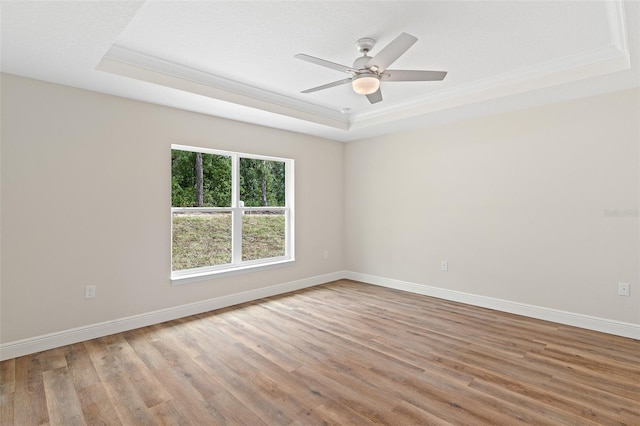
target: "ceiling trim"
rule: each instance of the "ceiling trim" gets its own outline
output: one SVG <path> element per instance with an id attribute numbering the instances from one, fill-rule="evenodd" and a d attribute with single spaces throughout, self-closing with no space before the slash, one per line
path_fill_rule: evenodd
<path id="1" fill-rule="evenodd" d="M 95 68 L 103 71 L 153 83 L 237 104 L 308 121 L 344 130 L 349 130 L 349 116 L 333 110 L 249 85 L 199 70 L 139 52 L 114 44 Z"/>
<path id="2" fill-rule="evenodd" d="M 252 108 L 325 126 L 348 133 L 426 114 L 563 84 L 625 70 L 632 67 L 627 42 L 626 20 L 623 1 L 619 0 L 604 3 L 610 38 L 609 45 L 543 62 L 530 67 L 518 69 L 453 87 L 443 89 L 388 106 L 380 104 L 374 109 L 360 113 L 343 114 L 339 111 L 256 87 L 156 57 L 113 44 L 95 69 Z"/>
<path id="3" fill-rule="evenodd" d="M 611 45 L 567 56 L 544 62 L 532 67 L 524 68 L 468 83 L 449 89 L 444 89 L 385 108 L 385 107 L 372 111 L 355 114 L 351 117 L 352 129 L 363 128 L 450 108 L 486 101 L 492 99 L 526 92 L 625 70 L 632 66 L 628 49 L 623 1 L 610 1 L 605 4 L 611 40 Z"/>
<path id="4" fill-rule="evenodd" d="M 605 10 L 607 14 L 612 44 L 622 52 L 629 54 L 628 50 L 626 22 L 626 14 L 624 10 L 624 5 L 622 0 L 610 1 L 605 3 Z"/>
<path id="5" fill-rule="evenodd" d="M 460 85 L 454 88 L 437 91 L 426 96 L 412 99 L 389 108 L 383 108 L 379 110 L 357 114 L 353 118 L 351 129 L 361 128 L 441 110 L 485 101 L 493 99 L 558 85 L 623 70 L 630 68 L 630 59 L 628 53 L 624 53 L 613 46 L 608 46 L 603 48 L 543 63 L 531 68 L 521 69 L 465 84 Z"/>

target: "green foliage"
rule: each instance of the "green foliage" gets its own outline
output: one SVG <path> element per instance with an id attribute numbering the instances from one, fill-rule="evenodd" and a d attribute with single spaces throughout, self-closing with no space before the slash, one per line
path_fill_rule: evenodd
<path id="1" fill-rule="evenodd" d="M 285 206 L 285 163 L 281 162 L 262 160 L 247 158 L 240 158 L 240 197 L 244 202 L 246 207 L 273 206 Z"/>
<path id="2" fill-rule="evenodd" d="M 247 207 L 270 206 L 285 206 L 285 162 L 262 160 L 248 158 L 240 158 L 240 197 Z M 231 207 L 231 157 L 203 153 L 203 207 Z M 172 150 L 172 207 L 196 207 L 196 152 Z"/>
<path id="3" fill-rule="evenodd" d="M 205 207 L 229 207 L 231 203 L 231 157 L 203 153 L 203 174 L 204 180 L 203 199 Z M 172 150 L 172 207 L 196 207 L 196 184 L 195 165 L 196 153 L 182 150 Z"/>
<path id="4" fill-rule="evenodd" d="M 195 153 L 184 151 L 172 150 L 172 206 L 177 207 L 195 206 Z"/>

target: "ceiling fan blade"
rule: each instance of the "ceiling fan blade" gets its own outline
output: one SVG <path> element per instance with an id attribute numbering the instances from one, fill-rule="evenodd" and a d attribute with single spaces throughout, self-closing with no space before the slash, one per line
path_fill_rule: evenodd
<path id="1" fill-rule="evenodd" d="M 336 70 L 349 73 L 353 73 L 358 72 L 350 67 L 332 62 L 311 56 L 304 54 L 298 54 L 294 56 L 294 57 L 311 63 L 330 68 Z"/>
<path id="2" fill-rule="evenodd" d="M 394 62 L 414 44 L 419 39 L 409 34 L 405 33 L 401 33 L 397 38 L 392 41 L 366 63 L 366 67 L 369 68 L 375 66 L 379 72 L 383 71 Z"/>
<path id="3" fill-rule="evenodd" d="M 383 100 L 382 96 L 381 91 L 379 88 L 377 91 L 371 94 L 367 95 L 366 96 L 371 104 L 374 104 L 382 101 Z"/>
<path id="4" fill-rule="evenodd" d="M 330 83 L 312 88 L 303 91 L 300 93 L 310 93 L 325 89 L 344 84 L 351 83 L 352 79 L 351 78 L 348 78 L 341 80 Z"/>
<path id="5" fill-rule="evenodd" d="M 448 73 L 445 71 L 399 70 L 386 70 L 380 77 L 385 81 L 439 81 L 444 79 L 447 74 Z"/>

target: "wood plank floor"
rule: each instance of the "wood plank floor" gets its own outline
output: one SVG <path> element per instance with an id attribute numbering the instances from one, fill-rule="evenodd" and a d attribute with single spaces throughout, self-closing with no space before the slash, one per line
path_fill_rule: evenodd
<path id="1" fill-rule="evenodd" d="M 632 340 L 344 280 L 293 293 L 0 362 L 0 424 L 5 425 L 157 424 L 186 425 L 388 424 L 547 425 L 640 425 L 640 341 Z"/>

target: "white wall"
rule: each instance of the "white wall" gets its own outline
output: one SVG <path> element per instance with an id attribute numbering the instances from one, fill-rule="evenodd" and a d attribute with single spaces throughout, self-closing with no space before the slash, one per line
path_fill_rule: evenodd
<path id="1" fill-rule="evenodd" d="M 8 75 L 2 75 L 2 207 L 1 228 L 2 238 L 0 342 L 5 343 L 264 287 L 329 274 L 343 269 L 343 143 L 236 122 Z M 170 281 L 170 147 L 174 143 L 292 158 L 296 160 L 296 263 L 292 266 L 172 287 Z M 97 298 L 84 300 L 84 287 L 89 284 L 97 285 Z M 330 253 L 329 260 L 321 257 L 325 248 Z"/>
<path id="2" fill-rule="evenodd" d="M 640 325 L 639 246 L 639 92 L 634 90 L 399 134 L 368 139 L 345 145 L 345 192 L 346 269 L 353 272 L 613 320 Z M 618 281 L 631 283 L 632 297 L 617 296 Z M 449 272 L 440 272 L 440 260 L 449 261 Z"/>

